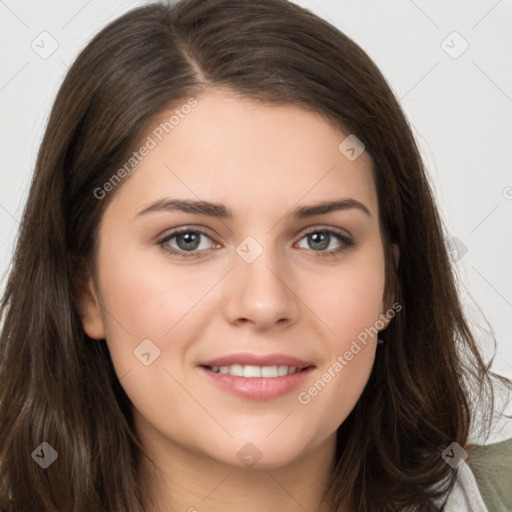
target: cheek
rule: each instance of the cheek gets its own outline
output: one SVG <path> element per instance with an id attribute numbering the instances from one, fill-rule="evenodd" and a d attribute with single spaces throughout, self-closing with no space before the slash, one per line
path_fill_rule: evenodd
<path id="1" fill-rule="evenodd" d="M 127 250 L 119 251 L 114 248 L 124 246 L 120 243 L 104 247 L 103 255 L 99 261 L 102 305 L 107 343 L 116 372 L 121 381 L 126 374 L 127 378 L 121 382 L 131 393 L 136 393 L 138 389 L 151 389 L 153 394 L 169 385 L 169 375 L 163 370 L 169 368 L 172 372 L 183 365 L 186 349 L 187 339 L 185 329 L 190 329 L 190 323 L 196 313 L 194 307 L 212 284 L 207 276 L 202 280 L 197 279 L 182 267 L 177 266 L 171 271 L 164 258 L 160 256 L 159 261 L 144 260 Z M 135 388 L 130 388 L 130 383 L 133 379 L 136 384 Z"/>
<path id="2" fill-rule="evenodd" d="M 196 314 L 201 312 L 201 308 L 195 308 L 203 295 L 214 284 L 213 277 L 199 280 L 182 267 L 177 267 L 171 271 L 168 265 L 163 266 L 161 262 L 151 262 L 139 263 L 125 254 L 103 262 L 104 301 L 107 344 L 116 373 L 126 393 L 136 408 L 148 418 L 152 418 L 163 425 L 172 424 L 176 409 L 190 408 L 190 397 L 180 383 L 184 377 L 184 366 L 191 329 Z M 180 434 L 186 437 L 186 429 Z M 200 417 L 201 410 L 196 415 Z M 109 261 L 116 261 L 115 265 Z"/>
<path id="3" fill-rule="evenodd" d="M 304 414 L 310 415 L 324 419 L 321 426 L 322 432 L 327 435 L 337 429 L 351 412 L 359 399 L 369 379 L 375 359 L 377 343 L 376 339 L 377 335 L 374 326 L 378 308 L 378 301 L 375 301 L 375 307 L 371 308 L 364 300 L 360 302 L 354 299 L 344 311 L 339 312 L 337 319 L 333 317 L 331 323 L 337 332 L 325 343 L 326 355 L 314 376 L 308 384 L 297 393 L 297 401 Z"/>
<path id="4" fill-rule="evenodd" d="M 343 353 L 338 356 L 322 369 L 321 373 L 311 383 L 309 387 L 301 391 L 297 398 L 304 415 L 323 418 L 320 428 L 321 432 L 320 437 L 328 435 L 336 430 L 346 420 L 358 401 L 367 383 L 371 373 L 375 356 L 375 346 L 360 344 L 360 351 L 348 360 Z"/>
<path id="5" fill-rule="evenodd" d="M 376 251 L 369 258 L 341 269 L 335 274 L 316 282 L 315 293 L 310 291 L 310 298 L 316 295 L 317 300 L 312 302 L 320 320 L 330 329 L 330 335 L 324 338 L 326 353 L 315 379 L 308 383 L 308 387 L 301 389 L 297 396 L 298 403 L 310 413 L 326 419 L 322 427 L 326 433 L 333 431 L 343 422 L 353 409 L 362 393 L 372 371 L 376 352 L 378 330 L 382 328 L 380 320 L 384 287 L 384 263 L 380 252 Z"/>
<path id="6" fill-rule="evenodd" d="M 187 268 L 178 266 L 170 267 L 160 253 L 157 260 L 137 258 L 135 251 L 131 257 L 127 251 L 123 254 L 118 254 L 112 258 L 104 258 L 102 270 L 105 308 L 112 314 L 106 314 L 106 320 L 112 329 L 119 330 L 120 326 L 134 338 L 148 337 L 158 339 L 163 338 L 198 301 L 210 285 L 208 279 L 199 279 Z"/>
<path id="7" fill-rule="evenodd" d="M 304 291 L 305 296 L 309 297 L 319 318 L 328 326 L 335 341 L 336 348 L 343 351 L 348 343 L 361 333 L 375 325 L 383 311 L 383 297 L 385 281 L 384 262 L 379 251 L 375 249 L 375 253 L 369 253 L 367 257 L 355 259 L 331 273 L 309 282 L 309 290 Z"/>

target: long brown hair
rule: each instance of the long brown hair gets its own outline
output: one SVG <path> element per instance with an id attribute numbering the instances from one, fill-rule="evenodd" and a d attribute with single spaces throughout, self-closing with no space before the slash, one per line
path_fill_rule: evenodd
<path id="1" fill-rule="evenodd" d="M 116 375 L 105 342 L 89 338 L 82 329 L 79 296 L 87 267 L 93 268 L 97 230 L 102 213 L 116 190 L 99 200 L 94 191 L 103 186 L 131 155 L 152 120 L 162 111 L 213 86 L 226 88 L 241 96 L 275 104 L 292 104 L 318 113 L 345 133 L 356 134 L 373 159 L 386 261 L 386 297 L 393 297 L 403 308 L 384 331 L 369 382 L 354 409 L 338 430 L 336 458 L 325 498 L 335 512 L 345 499 L 351 511 L 439 510 L 437 502 L 452 487 L 456 473 L 441 457 L 439 451 L 454 441 L 465 448 L 474 416 L 470 396 L 490 414 L 494 403 L 491 366 L 483 360 L 461 308 L 446 244 L 446 236 L 415 140 L 399 104 L 377 66 L 359 46 L 332 25 L 287 0 L 185 0 L 175 4 L 158 3 L 134 9 L 108 25 L 82 51 L 67 74 L 54 103 L 39 154 L 0 311 L 3 324 L 0 342 L 0 509 L 15 512 L 143 512 L 143 499 L 136 471 L 145 452 L 133 428 L 131 405 Z M 43 471 L 30 456 L 45 441 L 59 454 L 56 462 Z M 400 247 L 400 263 L 395 267 L 391 243 Z"/>

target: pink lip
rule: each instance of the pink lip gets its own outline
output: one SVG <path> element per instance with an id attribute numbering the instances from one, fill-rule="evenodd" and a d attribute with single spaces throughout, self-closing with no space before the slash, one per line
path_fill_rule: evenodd
<path id="1" fill-rule="evenodd" d="M 285 376 L 273 378 L 249 378 L 218 373 L 214 372 L 205 366 L 199 368 L 212 382 L 221 388 L 241 397 L 254 400 L 270 400 L 286 394 L 303 384 L 310 374 L 315 368 L 311 366 L 306 368 L 299 372 Z"/>
<path id="2" fill-rule="evenodd" d="M 273 366 L 286 365 L 291 367 L 295 366 L 299 370 L 315 365 L 299 359 L 295 357 L 283 354 L 262 354 L 238 353 L 225 356 L 211 360 L 199 363 L 199 366 L 229 366 L 237 364 L 243 365 L 262 366 Z"/>
<path id="3" fill-rule="evenodd" d="M 283 354 L 263 354 L 239 353 L 225 356 L 203 362 L 198 365 L 201 371 L 215 384 L 221 388 L 241 397 L 256 400 L 270 400 L 286 394 L 301 385 L 315 368 L 315 365 L 295 357 Z M 255 377 L 251 378 L 213 372 L 210 367 L 230 366 L 236 364 L 240 365 L 265 366 L 279 366 L 284 365 L 297 368 L 297 372 L 286 376 L 271 378 L 263 378 Z"/>

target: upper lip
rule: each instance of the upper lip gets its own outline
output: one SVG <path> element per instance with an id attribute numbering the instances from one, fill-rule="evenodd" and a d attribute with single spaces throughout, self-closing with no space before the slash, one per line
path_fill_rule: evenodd
<path id="1" fill-rule="evenodd" d="M 297 368 L 301 370 L 314 365 L 311 363 L 286 354 L 262 354 L 238 353 L 223 356 L 218 358 L 199 363 L 199 366 L 213 366 L 218 367 L 225 366 L 229 366 L 237 364 L 244 366 L 279 366 L 284 365 Z"/>

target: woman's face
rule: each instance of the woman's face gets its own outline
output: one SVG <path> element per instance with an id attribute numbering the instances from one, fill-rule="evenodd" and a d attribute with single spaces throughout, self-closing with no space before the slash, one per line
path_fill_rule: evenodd
<path id="1" fill-rule="evenodd" d="M 371 173 L 371 160 L 367 152 L 351 151 L 345 136 L 316 114 L 290 106 L 271 106 L 238 98 L 224 90 L 211 90 L 182 105 L 195 106 L 165 112 L 141 141 L 149 150 L 138 150 L 138 165 L 115 189 L 101 222 L 96 259 L 97 289 L 90 282 L 93 298 L 85 304 L 84 330 L 93 338 L 105 338 L 120 382 L 133 404 L 136 426 L 143 440 L 157 450 L 177 450 L 231 464 L 272 468 L 292 462 L 324 447 L 332 451 L 335 432 L 356 404 L 370 375 L 376 348 L 375 324 L 382 330 L 382 316 L 390 306 L 383 303 L 385 270 L 376 192 Z M 347 207 L 310 210 L 315 205 L 345 200 Z M 203 202 L 201 208 L 178 207 L 170 201 Z"/>

